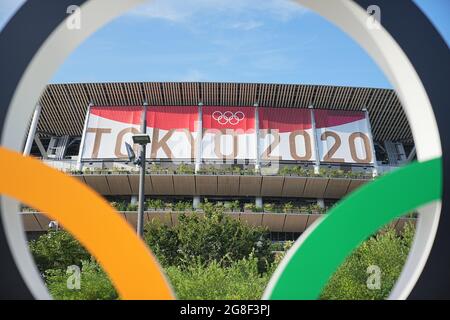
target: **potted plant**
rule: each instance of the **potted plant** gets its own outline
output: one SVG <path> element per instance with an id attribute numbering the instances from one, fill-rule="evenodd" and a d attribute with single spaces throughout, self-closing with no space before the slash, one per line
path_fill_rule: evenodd
<path id="1" fill-rule="evenodd" d="M 192 211 L 193 209 L 193 203 L 190 201 L 185 201 L 184 203 L 185 211 Z"/>
<path id="2" fill-rule="evenodd" d="M 147 200 L 145 204 L 146 210 L 151 211 L 155 211 L 156 207 L 155 208 L 154 200 L 152 199 L 148 200 Z"/>
<path id="3" fill-rule="evenodd" d="M 226 212 L 231 212 L 232 210 L 232 202 L 228 201 L 226 201 L 223 205 L 225 213 Z"/>
<path id="4" fill-rule="evenodd" d="M 126 211 L 137 211 L 138 207 L 138 204 L 135 204 L 129 203 L 126 208 Z"/>
<path id="5" fill-rule="evenodd" d="M 254 212 L 254 210 L 256 207 L 254 203 L 245 203 L 244 206 L 244 212 Z"/>
<path id="6" fill-rule="evenodd" d="M 241 173 L 241 168 L 238 166 L 233 166 L 232 169 L 232 175 L 240 175 Z"/>
<path id="7" fill-rule="evenodd" d="M 174 211 L 185 211 L 185 206 L 184 202 L 180 201 L 178 201 L 174 206 L 174 208 L 173 206 Z"/>
<path id="8" fill-rule="evenodd" d="M 309 207 L 307 206 L 300 206 L 299 211 L 301 214 L 309 214 L 310 212 Z"/>
<path id="9" fill-rule="evenodd" d="M 264 212 L 266 212 L 273 213 L 275 210 L 275 205 L 272 203 L 265 203 L 263 207 L 264 208 Z"/>
<path id="10" fill-rule="evenodd" d="M 234 200 L 236 201 L 231 202 L 231 208 L 233 212 L 240 212 L 240 204 L 239 200 Z"/>
<path id="11" fill-rule="evenodd" d="M 112 207 L 113 207 L 118 211 L 126 211 L 127 209 L 127 204 L 123 201 L 119 201 L 121 202 L 112 202 L 110 203 Z"/>
<path id="12" fill-rule="evenodd" d="M 165 204 L 165 210 L 168 211 L 173 211 L 173 204 L 174 203 L 168 202 L 166 203 Z"/>
<path id="13" fill-rule="evenodd" d="M 146 206 L 148 210 L 153 211 L 160 209 L 164 209 L 165 206 L 164 205 L 163 201 L 159 199 L 151 199 L 146 202 Z"/>
<path id="14" fill-rule="evenodd" d="M 254 206 L 252 211 L 256 213 L 257 212 L 264 212 L 264 207 L 259 207 L 255 205 Z"/>
<path id="15" fill-rule="evenodd" d="M 283 205 L 283 209 L 284 213 L 292 213 L 294 209 L 294 204 L 293 206 L 292 202 L 288 202 Z"/>
<path id="16" fill-rule="evenodd" d="M 291 168 L 287 166 L 282 167 L 279 171 L 279 175 L 288 176 L 290 176 L 292 173 Z"/>
<path id="17" fill-rule="evenodd" d="M 248 168 L 246 168 L 242 170 L 243 175 L 255 175 L 255 173 L 254 169 Z"/>
<path id="18" fill-rule="evenodd" d="M 307 177 L 312 175 L 312 173 L 310 169 L 305 169 L 307 168 L 301 167 L 299 165 L 298 170 L 298 175 L 303 177 Z"/>
<path id="19" fill-rule="evenodd" d="M 192 174 L 194 173 L 194 169 L 193 167 L 183 163 L 178 166 L 178 167 L 174 172 L 174 173 L 185 174 Z"/>
<path id="20" fill-rule="evenodd" d="M 320 214 L 323 209 L 323 208 L 316 204 L 312 204 L 311 206 L 310 204 L 310 213 L 313 214 Z"/>

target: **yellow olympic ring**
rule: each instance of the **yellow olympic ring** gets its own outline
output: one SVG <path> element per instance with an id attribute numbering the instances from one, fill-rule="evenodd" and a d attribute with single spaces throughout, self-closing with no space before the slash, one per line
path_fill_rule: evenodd
<path id="1" fill-rule="evenodd" d="M 97 259 L 111 279 L 122 299 L 173 299 L 174 295 L 157 261 L 145 244 L 137 236 L 127 222 L 94 191 L 77 180 L 49 167 L 37 160 L 0 147 L 0 166 L 7 169 L 0 172 L 0 193 L 14 198 L 42 212 L 52 219 L 57 220 L 84 245 L 89 252 Z M 53 201 L 47 201 L 50 194 Z"/>

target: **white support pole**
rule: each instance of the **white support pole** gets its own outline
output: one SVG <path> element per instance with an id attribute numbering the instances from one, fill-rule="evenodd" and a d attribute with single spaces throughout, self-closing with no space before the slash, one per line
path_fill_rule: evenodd
<path id="1" fill-rule="evenodd" d="M 203 104 L 204 103 L 200 102 L 198 104 L 198 110 L 197 131 L 196 147 L 195 168 L 195 173 L 196 173 L 201 169 L 202 159 L 202 145 L 203 127 L 203 123 L 202 119 L 203 115 L 203 108 L 202 110 Z"/>
<path id="2" fill-rule="evenodd" d="M 32 120 L 27 138 L 23 154 L 27 156 L 28 155 L 30 154 L 33 143 L 36 133 L 36 131 L 40 116 L 41 112 L 41 105 L 37 104 L 34 111 Z"/>
<path id="3" fill-rule="evenodd" d="M 254 104 L 255 112 L 255 154 L 256 152 L 255 159 L 255 172 L 259 173 L 260 171 L 260 161 L 259 142 L 259 104 L 257 103 Z"/>
<path id="4" fill-rule="evenodd" d="M 198 105 L 198 109 L 197 132 L 196 146 L 195 167 L 195 173 L 198 173 L 200 171 L 202 164 L 202 148 L 203 126 L 203 103 L 199 101 Z M 200 195 L 199 197 L 198 195 L 193 197 L 193 207 L 194 209 L 198 209 L 200 208 L 201 202 Z"/>
<path id="5" fill-rule="evenodd" d="M 378 174 L 378 167 L 377 162 L 375 149 L 373 137 L 372 132 L 369 115 L 367 108 L 364 107 L 362 111 L 365 113 L 365 118 L 367 122 L 368 130 L 370 145 L 372 152 L 373 167 L 372 172 L 373 177 L 376 177 Z"/>
<path id="6" fill-rule="evenodd" d="M 193 208 L 195 209 L 199 209 L 200 207 L 201 201 L 200 196 L 194 196 L 193 199 Z"/>
<path id="7" fill-rule="evenodd" d="M 314 113 L 313 104 L 308 107 L 310 110 L 311 120 L 312 130 L 313 134 L 312 135 L 313 143 L 315 151 L 314 155 L 315 155 L 314 173 L 319 175 L 320 169 L 320 158 L 318 140 L 317 142 L 316 128 L 315 117 Z"/>
<path id="8" fill-rule="evenodd" d="M 255 200 L 255 204 L 256 208 L 263 208 L 263 201 L 262 197 L 256 197 Z"/>
<path id="9" fill-rule="evenodd" d="M 259 141 L 259 105 L 260 104 L 256 103 L 254 104 L 255 112 L 255 154 L 256 152 L 255 159 L 255 172 L 259 173 L 261 169 L 260 166 L 260 162 Z M 256 197 L 255 200 L 255 204 L 256 208 L 263 208 L 263 201 L 262 197 Z"/>
<path id="10" fill-rule="evenodd" d="M 323 198 L 318 198 L 317 201 L 317 205 L 321 208 L 325 208 L 325 203 Z"/>
<path id="11" fill-rule="evenodd" d="M 90 110 L 93 105 L 91 102 L 88 106 L 86 113 L 85 119 L 82 136 L 80 144 L 79 152 L 77 162 L 77 170 L 81 171 L 82 169 L 82 159 L 81 159 L 83 152 L 85 143 L 86 133 L 89 119 L 90 111 Z"/>

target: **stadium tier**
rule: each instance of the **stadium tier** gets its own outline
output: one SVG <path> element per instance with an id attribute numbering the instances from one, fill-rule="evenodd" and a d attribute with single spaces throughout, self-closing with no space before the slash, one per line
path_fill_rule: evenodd
<path id="1" fill-rule="evenodd" d="M 133 143 L 133 136 L 140 133 L 142 113 L 146 107 L 146 131 L 151 141 L 146 151 L 147 170 L 145 178 L 146 220 L 157 219 L 170 226 L 176 225 L 180 212 L 202 211 L 202 203 L 208 201 L 222 207 L 226 214 L 251 224 L 267 226 L 274 240 L 293 240 L 339 199 L 376 177 L 414 159 L 415 153 L 411 132 L 399 101 L 392 89 L 384 89 L 304 85 L 229 83 L 125 83 L 57 84 L 48 85 L 36 108 L 23 153 L 37 157 L 47 164 L 72 175 L 95 190 L 111 202 L 132 225 L 136 224 L 136 209 L 139 174 L 129 152 L 139 154 L 140 146 Z M 27 232 L 38 232 L 48 229 L 49 222 L 46 217 L 30 208 L 23 208 L 22 215 Z M 399 227 L 405 222 L 405 218 L 395 222 Z"/>

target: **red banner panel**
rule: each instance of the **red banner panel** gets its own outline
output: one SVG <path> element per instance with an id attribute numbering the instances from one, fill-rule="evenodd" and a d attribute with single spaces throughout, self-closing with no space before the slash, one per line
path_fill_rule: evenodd
<path id="1" fill-rule="evenodd" d="M 220 106 L 214 107 L 203 107 L 203 126 L 202 157 L 205 159 L 220 159 L 224 160 L 245 159 L 256 159 L 255 118 L 255 108 L 251 107 L 226 107 Z"/>
<path id="2" fill-rule="evenodd" d="M 316 126 L 316 136 L 319 153 L 320 161 L 331 163 L 350 163 L 369 164 L 374 163 L 373 154 L 373 143 L 370 136 L 369 125 L 364 112 L 360 111 L 321 110 L 314 110 Z"/>
<path id="3" fill-rule="evenodd" d="M 203 129 L 224 129 L 241 130 L 246 131 L 251 129 L 254 130 L 255 126 L 255 108 L 251 107 L 225 107 L 221 106 L 215 107 L 207 107 L 203 107 Z"/>
<path id="4" fill-rule="evenodd" d="M 151 138 L 152 142 L 147 150 L 146 158 L 161 158 L 194 159 L 195 140 L 197 136 L 198 108 L 194 106 L 147 106 L 147 132 Z M 100 159 L 127 158 L 125 142 L 132 144 L 132 135 L 140 132 L 141 117 L 143 106 L 123 107 L 115 107 L 103 106 L 101 107 L 91 107 L 88 122 L 88 126 L 85 138 L 85 143 L 82 154 L 82 158 L 91 159 L 102 158 Z M 138 145 L 133 148 L 138 152 Z"/>
<path id="5" fill-rule="evenodd" d="M 261 159 L 266 160 L 286 160 L 311 161 L 315 161 L 315 153 L 314 134 L 312 130 L 312 119 L 310 110 L 306 109 L 284 108 L 277 108 L 259 107 L 259 125 L 260 129 L 259 140 L 259 149 L 261 153 Z"/>

